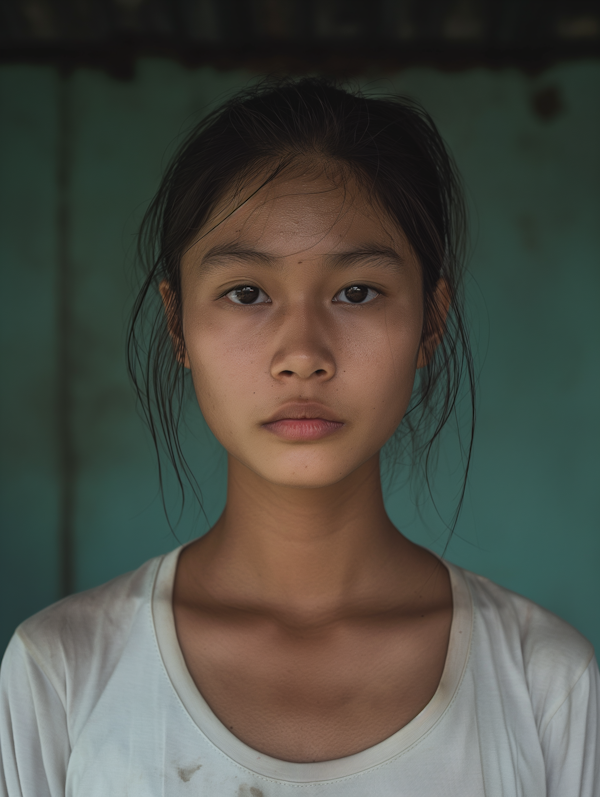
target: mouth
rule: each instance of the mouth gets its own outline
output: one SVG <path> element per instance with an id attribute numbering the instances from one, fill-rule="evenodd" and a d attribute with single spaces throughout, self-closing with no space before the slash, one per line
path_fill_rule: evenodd
<path id="1" fill-rule="evenodd" d="M 281 438 L 287 440 L 306 441 L 317 440 L 327 436 L 339 430 L 345 426 L 344 422 L 338 419 L 333 412 L 321 404 L 312 403 L 291 403 L 283 406 L 266 422 L 262 424 L 263 428 Z"/>

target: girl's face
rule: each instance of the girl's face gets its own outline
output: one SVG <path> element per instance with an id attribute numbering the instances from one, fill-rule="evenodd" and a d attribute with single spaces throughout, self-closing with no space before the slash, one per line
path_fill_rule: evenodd
<path id="1" fill-rule="evenodd" d="M 185 365 L 190 368 L 199 406 L 210 428 L 232 457 L 271 483 L 299 487 L 323 487 L 340 481 L 375 456 L 397 428 L 408 406 L 417 367 L 425 363 L 419 347 L 424 319 L 420 267 L 401 231 L 395 227 L 355 184 L 320 174 L 276 179 L 235 210 L 233 196 L 221 203 L 199 239 L 181 259 L 182 325 L 186 351 Z"/>

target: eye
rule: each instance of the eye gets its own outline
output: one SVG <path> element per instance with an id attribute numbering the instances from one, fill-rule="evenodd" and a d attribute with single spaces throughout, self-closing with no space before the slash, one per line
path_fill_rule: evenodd
<path id="1" fill-rule="evenodd" d="M 246 305 L 268 303 L 271 301 L 264 291 L 257 287 L 252 285 L 239 285 L 227 292 L 224 296 L 228 297 L 233 304 L 239 304 Z"/>
<path id="2" fill-rule="evenodd" d="M 336 295 L 333 301 L 339 301 L 344 303 L 361 304 L 367 303 L 371 301 L 379 295 L 380 295 L 378 291 L 365 285 L 352 285 L 345 288 Z"/>

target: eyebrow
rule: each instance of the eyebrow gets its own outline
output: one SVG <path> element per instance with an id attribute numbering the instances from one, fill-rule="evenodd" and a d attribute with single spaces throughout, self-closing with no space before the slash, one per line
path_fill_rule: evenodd
<path id="1" fill-rule="evenodd" d="M 333 269 L 341 269 L 356 265 L 368 266 L 370 261 L 373 266 L 387 265 L 395 271 L 401 270 L 406 267 L 406 260 L 392 248 L 375 245 L 366 245 L 350 251 L 329 254 L 325 256 L 326 265 Z M 221 244 L 211 248 L 201 259 L 201 267 L 205 273 L 217 271 L 227 267 L 232 260 L 241 263 L 251 263 L 262 266 L 276 266 L 283 258 L 270 253 L 235 244 Z"/>

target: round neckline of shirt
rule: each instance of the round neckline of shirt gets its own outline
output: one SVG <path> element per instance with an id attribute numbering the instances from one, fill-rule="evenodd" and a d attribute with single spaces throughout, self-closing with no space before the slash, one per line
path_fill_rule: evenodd
<path id="1" fill-rule="evenodd" d="M 202 696 L 189 673 L 177 638 L 172 603 L 173 586 L 179 554 L 186 545 L 182 545 L 161 558 L 156 573 L 152 592 L 151 609 L 154 632 L 167 677 L 184 708 L 196 726 L 213 745 L 234 762 L 260 776 L 285 782 L 300 783 L 322 782 L 356 775 L 399 756 L 413 746 L 435 726 L 449 707 L 460 685 L 469 657 L 473 620 L 473 607 L 470 591 L 461 569 L 440 558 L 450 573 L 453 601 L 453 614 L 447 655 L 440 683 L 433 697 L 420 713 L 401 729 L 384 740 L 358 753 L 338 759 L 308 763 L 289 762 L 265 755 L 247 745 L 228 730 L 214 713 Z"/>

